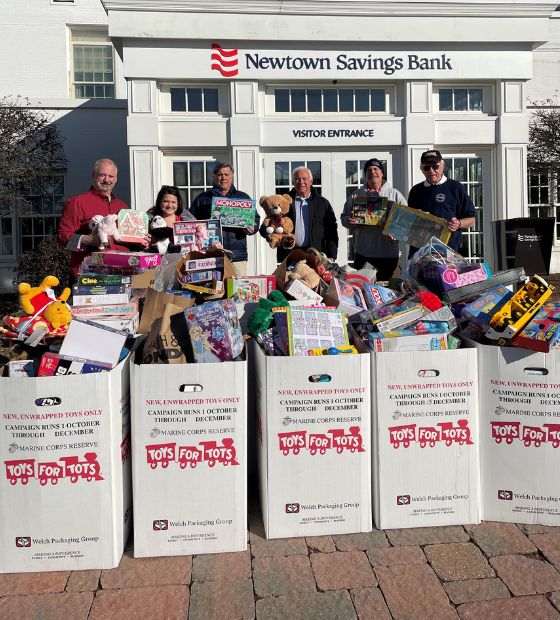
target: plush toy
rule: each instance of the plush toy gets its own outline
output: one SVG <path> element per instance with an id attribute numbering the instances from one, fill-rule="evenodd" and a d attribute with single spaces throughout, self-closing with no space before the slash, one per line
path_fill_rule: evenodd
<path id="1" fill-rule="evenodd" d="M 117 226 L 117 214 L 110 214 L 105 217 L 101 215 L 96 215 L 89 221 L 89 226 L 93 234 L 98 236 L 100 240 L 100 244 L 99 248 L 102 250 L 109 245 L 109 237 L 113 237 L 117 241 L 121 239 Z"/>
<path id="2" fill-rule="evenodd" d="M 29 283 L 22 282 L 18 287 L 20 305 L 26 316 L 14 315 L 7 315 L 4 320 L 5 324 L 11 331 L 14 337 L 18 337 L 24 334 L 30 334 L 40 327 L 46 328 L 49 336 L 64 336 L 72 319 L 71 311 L 66 302 L 72 292 L 69 288 L 65 288 L 59 298 L 56 297 L 52 287 L 59 285 L 59 280 L 53 276 L 47 276 L 38 287 L 31 287 Z"/>
<path id="3" fill-rule="evenodd" d="M 318 274 L 323 280 L 325 282 L 328 284 L 332 281 L 333 277 L 333 274 L 329 271 L 327 269 L 322 263 L 318 263 L 316 267 L 316 270 Z"/>
<path id="4" fill-rule="evenodd" d="M 159 254 L 172 253 L 178 253 L 181 249 L 180 245 L 177 245 L 172 242 L 173 236 L 173 228 L 168 226 L 163 217 L 157 215 L 153 217 L 150 223 L 149 232 L 156 241 L 155 243 L 151 244 L 151 249 Z"/>
<path id="5" fill-rule="evenodd" d="M 272 290 L 268 297 L 260 299 L 257 306 L 249 318 L 247 324 L 248 332 L 252 337 L 265 331 L 271 327 L 273 320 L 273 316 L 272 309 L 276 307 L 289 307 L 289 303 L 283 294 L 277 290 Z"/>
<path id="6" fill-rule="evenodd" d="M 310 288 L 315 289 L 320 285 L 321 278 L 317 271 L 307 264 L 306 260 L 300 260 L 294 265 L 292 269 L 287 272 L 288 283 L 291 280 L 300 280 Z"/>
<path id="7" fill-rule="evenodd" d="M 288 193 L 283 195 L 279 195 L 261 196 L 259 203 L 266 213 L 266 217 L 261 226 L 259 232 L 267 241 L 271 248 L 281 247 L 288 250 L 294 248 L 295 244 L 294 225 L 292 220 L 287 215 L 289 211 L 292 200 Z"/>

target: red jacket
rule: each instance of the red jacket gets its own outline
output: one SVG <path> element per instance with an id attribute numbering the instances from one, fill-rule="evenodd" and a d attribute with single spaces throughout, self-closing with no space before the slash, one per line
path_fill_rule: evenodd
<path id="1" fill-rule="evenodd" d="M 106 196 L 97 192 L 92 185 L 89 190 L 80 194 L 70 197 L 66 200 L 58 227 L 57 237 L 59 245 L 65 247 L 73 235 L 87 235 L 91 233 L 89 223 L 94 215 L 102 215 L 117 214 L 122 209 L 129 209 L 128 205 L 113 194 L 110 201 Z M 73 275 L 77 275 L 80 266 L 84 258 L 99 248 L 91 246 L 71 251 L 71 270 Z M 126 246 L 116 244 L 111 236 L 109 240 L 111 250 L 131 250 L 130 245 Z"/>

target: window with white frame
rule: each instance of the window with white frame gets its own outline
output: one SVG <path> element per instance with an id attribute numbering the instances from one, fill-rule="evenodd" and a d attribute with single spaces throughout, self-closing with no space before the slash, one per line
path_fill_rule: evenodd
<path id="1" fill-rule="evenodd" d="M 172 161 L 172 167 L 173 185 L 178 187 L 184 203 L 185 209 L 188 209 L 194 200 L 200 193 L 209 189 L 214 185 L 214 177 L 213 170 L 218 160 L 212 159 L 206 160 L 198 160 Z"/>
<path id="2" fill-rule="evenodd" d="M 560 236 L 560 169 L 553 169 L 549 170 L 528 168 L 528 198 L 529 216 L 534 217 L 556 217 L 555 235 L 554 239 L 556 243 Z"/>
<path id="3" fill-rule="evenodd" d="M 229 108 L 229 100 L 228 102 L 229 91 L 226 85 L 212 86 L 201 84 L 191 84 L 187 85 L 171 84 L 159 84 L 160 96 L 160 107 L 163 112 L 195 114 L 214 115 L 219 115 L 227 116 Z"/>
<path id="4" fill-rule="evenodd" d="M 383 114 L 390 113 L 392 106 L 392 88 L 382 87 L 354 87 L 350 86 L 338 87 L 318 87 L 270 87 L 268 91 L 271 101 L 269 108 L 272 113 L 309 114 L 370 113 Z"/>
<path id="5" fill-rule="evenodd" d="M 50 174 L 43 176 L 40 183 L 28 188 L 25 193 L 28 204 L 18 213 L 17 224 L 19 239 L 19 251 L 23 252 L 35 248 L 40 241 L 56 234 L 58 223 L 64 206 L 65 184 L 65 172 L 54 171 Z"/>
<path id="6" fill-rule="evenodd" d="M 107 35 L 97 31 L 72 31 L 72 65 L 71 96 L 80 99 L 106 99 L 115 97 L 115 85 L 114 54 L 113 47 Z"/>
<path id="7" fill-rule="evenodd" d="M 464 186 L 472 201 L 475 208 L 475 225 L 469 229 L 462 231 L 462 246 L 459 252 L 470 261 L 484 261 L 484 249 L 483 212 L 484 208 L 483 199 L 483 163 L 481 157 L 469 156 L 444 155 L 446 176 L 459 182 Z"/>
<path id="8" fill-rule="evenodd" d="M 434 110 L 438 112 L 483 113 L 489 113 L 491 106 L 491 87 L 475 85 L 471 86 L 446 86 L 434 86 Z"/>

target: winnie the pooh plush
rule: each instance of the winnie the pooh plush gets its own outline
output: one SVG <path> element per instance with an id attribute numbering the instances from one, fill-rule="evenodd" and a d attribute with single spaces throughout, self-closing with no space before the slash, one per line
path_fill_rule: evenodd
<path id="1" fill-rule="evenodd" d="M 292 199 L 287 193 L 283 195 L 278 195 L 262 196 L 259 201 L 260 206 L 264 209 L 266 216 L 258 232 L 267 240 L 271 248 L 281 247 L 288 250 L 295 247 L 294 223 L 288 215 Z"/>
<path id="2" fill-rule="evenodd" d="M 19 299 L 22 310 L 28 315 L 35 317 L 43 317 L 53 329 L 57 329 L 70 323 L 72 316 L 69 308 L 66 302 L 72 292 L 69 288 L 65 288 L 59 298 L 57 299 L 52 287 L 59 285 L 59 280 L 54 276 L 47 276 L 38 287 L 33 287 L 29 284 L 24 282 L 20 283 L 18 287 Z"/>

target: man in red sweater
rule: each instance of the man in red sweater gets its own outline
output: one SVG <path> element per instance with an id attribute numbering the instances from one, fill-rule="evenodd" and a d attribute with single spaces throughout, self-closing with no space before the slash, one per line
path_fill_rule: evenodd
<path id="1" fill-rule="evenodd" d="M 92 186 L 86 192 L 70 197 L 66 200 L 59 224 L 57 237 L 59 245 L 71 250 L 71 269 L 73 277 L 78 274 L 80 265 L 86 256 L 99 249 L 100 241 L 97 235 L 92 234 L 88 224 L 94 215 L 106 216 L 110 214 L 117 214 L 122 209 L 129 209 L 128 205 L 114 195 L 113 189 L 117 181 L 117 167 L 111 159 L 100 159 L 94 163 L 92 175 Z M 117 245 L 112 237 L 109 238 L 110 245 L 108 249 L 125 251 L 146 249 L 149 238 L 142 244 Z"/>

